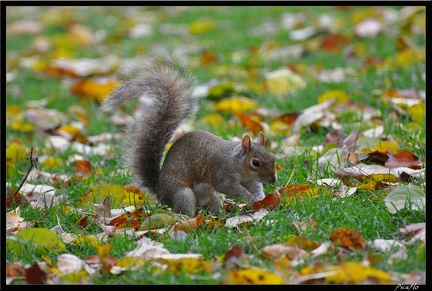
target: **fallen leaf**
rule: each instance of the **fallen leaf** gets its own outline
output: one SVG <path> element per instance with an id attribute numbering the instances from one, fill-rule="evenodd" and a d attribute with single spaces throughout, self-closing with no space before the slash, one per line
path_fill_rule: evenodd
<path id="1" fill-rule="evenodd" d="M 67 249 L 62 241 L 58 237 L 55 233 L 47 229 L 43 228 L 27 228 L 17 232 L 14 237 L 11 237 L 6 240 L 6 248 L 17 255 L 22 256 L 30 250 L 32 250 L 32 254 L 36 256 L 51 252 L 61 252 Z"/>
<path id="2" fill-rule="evenodd" d="M 227 111 L 233 113 L 247 112 L 255 109 L 259 108 L 259 104 L 247 97 L 241 96 L 233 96 L 222 100 L 217 103 L 215 107 L 215 111 Z"/>
<path id="3" fill-rule="evenodd" d="M 397 153 L 388 157 L 388 160 L 385 161 L 384 166 L 389 168 L 406 167 L 414 169 L 421 169 L 422 167 L 422 163 L 418 157 L 413 154 L 409 151 L 404 151 Z"/>
<path id="4" fill-rule="evenodd" d="M 334 244 L 344 248 L 350 249 L 351 248 L 359 250 L 362 250 L 366 245 L 364 240 L 360 233 L 355 230 L 347 228 L 339 228 L 335 230 L 330 234 L 330 239 Z"/>
<path id="5" fill-rule="evenodd" d="M 260 284 L 258 285 L 267 284 L 286 284 L 285 280 L 271 272 L 258 268 L 254 268 L 250 269 L 246 269 L 235 271 L 237 270 L 228 270 L 225 278 L 223 279 L 222 284 L 229 284 L 227 285 L 236 284 Z"/>
<path id="6" fill-rule="evenodd" d="M 269 194 L 265 196 L 262 200 L 254 202 L 253 206 L 253 210 L 257 211 L 262 208 L 264 208 L 270 211 L 274 210 L 279 204 L 281 199 L 281 195 L 280 194 L 277 190 L 273 193 Z"/>
<path id="7" fill-rule="evenodd" d="M 368 279 L 375 279 L 377 284 L 390 284 L 393 282 L 392 278 L 389 274 L 384 271 L 371 267 L 365 266 L 359 263 L 355 262 L 345 262 L 334 268 L 338 271 L 335 274 L 325 277 L 326 282 L 333 284 L 359 284 L 366 281 Z"/>
<path id="8" fill-rule="evenodd" d="M 402 185 L 391 191 L 386 197 L 384 201 L 387 208 L 390 213 L 394 214 L 402 209 L 408 209 L 425 211 L 426 203 L 426 196 L 424 191 L 418 186 L 409 184 L 407 185 Z"/>
<path id="9" fill-rule="evenodd" d="M 282 68 L 284 69 L 277 70 L 266 74 L 264 83 L 267 90 L 272 94 L 278 95 L 286 93 L 291 91 L 295 91 L 303 88 L 306 86 L 306 82 L 301 76 L 296 74 L 287 68 Z"/>
<path id="10" fill-rule="evenodd" d="M 264 127 L 261 122 L 261 117 L 254 114 L 248 114 L 240 112 L 239 113 L 235 113 L 235 114 L 241 121 L 243 127 L 252 132 L 257 133 L 261 131 L 264 131 Z"/>
<path id="11" fill-rule="evenodd" d="M 174 226 L 174 231 L 176 231 L 180 230 L 186 232 L 190 232 L 199 227 L 203 225 L 205 221 L 205 218 L 203 214 L 200 214 L 195 217 L 191 219 L 185 220 L 187 221 L 182 221 Z"/>

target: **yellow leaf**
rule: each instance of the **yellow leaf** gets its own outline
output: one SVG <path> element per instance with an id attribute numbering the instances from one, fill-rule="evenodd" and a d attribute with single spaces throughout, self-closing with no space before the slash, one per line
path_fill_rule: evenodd
<path id="1" fill-rule="evenodd" d="M 27 150 L 25 146 L 19 142 L 17 141 L 13 141 L 7 146 L 6 151 L 6 157 L 7 161 L 9 161 L 13 163 L 20 161 L 25 160 L 27 154 Z"/>
<path id="2" fill-rule="evenodd" d="M 34 129 L 33 124 L 27 122 L 13 121 L 10 126 L 12 130 L 14 130 L 24 132 L 32 132 Z"/>
<path id="3" fill-rule="evenodd" d="M 20 112 L 21 112 L 21 107 L 18 105 L 9 105 L 11 106 L 7 106 L 6 111 L 6 121 L 8 121 L 14 119 L 15 119 L 16 115 Z"/>
<path id="4" fill-rule="evenodd" d="M 336 104 L 346 103 L 346 102 L 350 101 L 349 97 L 347 92 L 342 90 L 328 90 L 321 94 L 318 98 L 318 103 L 322 103 L 325 101 L 330 100 L 334 98 L 336 98 Z"/>
<path id="5" fill-rule="evenodd" d="M 144 204 L 144 193 L 142 192 L 136 193 L 125 190 L 124 188 L 118 185 L 107 184 L 101 186 L 97 188 L 92 189 L 87 192 L 79 199 L 79 203 L 83 206 L 86 206 L 90 203 L 97 203 L 102 204 L 105 198 L 108 197 L 110 198 L 111 207 L 116 207 L 142 205 Z"/>
<path id="6" fill-rule="evenodd" d="M 391 276 L 387 273 L 381 270 L 366 266 L 356 262 L 346 262 L 336 267 L 337 272 L 336 273 L 325 278 L 328 283 L 338 284 L 345 283 L 352 284 L 361 283 L 368 279 L 376 279 L 379 284 L 391 284 L 392 280 Z"/>
<path id="7" fill-rule="evenodd" d="M 129 270 L 130 269 L 138 268 L 143 266 L 149 261 L 142 257 L 122 257 L 116 262 L 116 266 L 124 268 Z"/>
<path id="8" fill-rule="evenodd" d="M 91 279 L 89 273 L 84 269 L 80 270 L 80 271 L 72 273 L 68 273 L 64 274 L 65 273 L 60 273 L 59 276 L 60 277 L 63 284 L 85 284 L 82 282 L 90 282 Z"/>
<path id="9" fill-rule="evenodd" d="M 196 273 L 202 270 L 203 271 L 207 273 L 210 273 L 213 269 L 213 263 L 208 261 L 201 260 L 196 258 L 180 258 L 182 259 L 170 260 L 168 266 L 168 271 L 180 272 L 195 273 Z"/>
<path id="10" fill-rule="evenodd" d="M 385 59 L 383 63 L 383 67 L 386 67 L 392 70 L 396 69 L 398 67 L 407 67 L 407 66 L 425 61 L 425 56 L 426 54 L 425 49 L 419 48 L 409 48 L 393 56 L 390 56 Z"/>
<path id="11" fill-rule="evenodd" d="M 77 141 L 83 144 L 85 144 L 88 142 L 88 138 L 76 127 L 71 125 L 63 125 L 65 126 L 61 126 L 58 130 L 67 134 L 70 135 L 70 141 Z"/>
<path id="12" fill-rule="evenodd" d="M 71 242 L 74 244 L 83 246 L 88 245 L 89 245 L 95 248 L 99 246 L 103 245 L 103 243 L 99 241 L 96 235 L 83 235 L 85 236 L 78 237 Z"/>
<path id="13" fill-rule="evenodd" d="M 101 103 L 116 86 L 118 86 L 118 82 L 114 81 L 100 82 L 96 82 L 89 79 L 85 79 L 78 82 L 71 88 L 71 92 L 79 95 L 94 98 L 97 102 Z"/>
<path id="14" fill-rule="evenodd" d="M 407 111 L 412 118 L 414 122 L 419 123 L 417 124 L 422 124 L 426 122 L 425 117 L 426 110 L 425 105 L 425 103 L 421 103 L 414 105 L 407 108 Z"/>
<path id="15" fill-rule="evenodd" d="M 223 83 L 221 83 L 217 84 L 209 89 L 208 95 L 209 99 L 215 99 L 213 100 L 219 99 L 223 97 L 231 94 L 236 92 L 236 87 L 233 83 L 225 82 Z"/>
<path id="16" fill-rule="evenodd" d="M 61 159 L 58 157 L 49 157 L 48 159 L 41 163 L 44 167 L 55 169 L 58 169 L 63 166 L 63 164 L 62 159 Z"/>
<path id="17" fill-rule="evenodd" d="M 289 125 L 286 123 L 280 120 L 275 119 L 271 121 L 270 120 L 269 126 L 272 132 L 278 135 L 280 135 L 289 136 L 289 135 L 291 131 L 291 125 Z"/>
<path id="18" fill-rule="evenodd" d="M 303 249 L 307 251 L 311 251 L 316 248 L 320 246 L 320 244 L 309 239 L 305 237 L 297 236 L 291 236 L 285 244 L 285 245 L 290 246 L 295 246 L 299 248 Z"/>
<path id="19" fill-rule="evenodd" d="M 399 147 L 397 143 L 395 141 L 391 140 L 387 140 L 385 141 L 381 141 L 377 144 L 370 148 L 368 152 L 368 149 L 363 149 L 363 152 L 366 153 L 374 152 L 376 151 L 385 154 L 394 154 L 398 152 L 399 152 Z"/>
<path id="20" fill-rule="evenodd" d="M 271 272 L 258 268 L 250 268 L 252 269 L 234 270 L 228 270 L 227 277 L 223 280 L 223 284 L 285 284 L 285 282 L 282 278 Z"/>
<path id="21" fill-rule="evenodd" d="M 93 44 L 95 40 L 95 36 L 90 29 L 83 25 L 77 23 L 73 23 L 73 24 L 69 26 L 69 38 L 71 39 L 71 43 L 72 43 L 76 46 L 82 47 L 87 46 Z"/>
<path id="22" fill-rule="evenodd" d="M 217 28 L 216 22 L 215 21 L 211 19 L 207 19 L 203 18 L 204 19 L 199 19 L 195 21 L 192 22 L 189 26 L 189 33 L 194 35 L 203 33 L 214 30 Z"/>
<path id="23" fill-rule="evenodd" d="M 266 74 L 265 79 L 265 86 L 268 91 L 272 94 L 282 94 L 291 91 L 293 91 L 304 88 L 306 85 L 306 81 L 300 76 L 294 73 L 290 70 L 286 68 L 278 70 Z"/>
<path id="24" fill-rule="evenodd" d="M 224 125 L 225 121 L 225 120 L 220 114 L 216 113 L 212 113 L 204 116 L 202 119 L 203 122 L 211 126 L 217 126 Z"/>
<path id="25" fill-rule="evenodd" d="M 232 96 L 234 97 L 227 98 L 223 100 L 222 100 L 216 104 L 215 111 L 227 111 L 232 113 L 236 113 L 245 112 L 259 108 L 259 104 L 252 100 L 246 97 L 240 96 Z"/>

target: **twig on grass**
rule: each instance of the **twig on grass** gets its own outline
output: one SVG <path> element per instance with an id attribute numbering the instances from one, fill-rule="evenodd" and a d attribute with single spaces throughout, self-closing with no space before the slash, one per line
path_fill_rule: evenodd
<path id="1" fill-rule="evenodd" d="M 37 161 L 38 163 L 38 158 L 37 156 L 33 156 L 33 148 L 32 146 L 30 153 L 26 156 L 26 160 L 30 160 L 31 165 L 27 172 L 26 176 L 24 178 L 16 191 L 13 196 L 14 198 L 19 191 L 23 185 L 33 167 L 34 166 L 38 171 Z"/>

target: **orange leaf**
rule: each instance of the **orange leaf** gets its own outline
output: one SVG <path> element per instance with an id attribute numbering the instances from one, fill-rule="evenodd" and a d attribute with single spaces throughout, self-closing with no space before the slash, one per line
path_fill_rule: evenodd
<path id="1" fill-rule="evenodd" d="M 281 198 L 280 192 L 276 191 L 275 192 L 267 195 L 262 200 L 254 202 L 253 206 L 253 210 L 257 211 L 258 210 L 262 208 L 266 208 L 270 211 L 276 208 L 279 205 Z"/>
<path id="2" fill-rule="evenodd" d="M 255 133 L 262 131 L 264 131 L 264 129 L 259 120 L 259 116 L 255 115 L 248 114 L 244 113 L 235 113 L 236 116 L 241 120 L 242 124 L 242 126 L 251 131 Z"/>
<path id="3" fill-rule="evenodd" d="M 204 51 L 201 55 L 201 62 L 203 65 L 207 65 L 211 63 L 216 62 L 218 61 L 218 57 L 216 53 L 211 51 Z"/>
<path id="4" fill-rule="evenodd" d="M 342 46 L 348 44 L 348 39 L 344 36 L 340 34 L 329 34 L 322 40 L 321 44 L 321 48 L 326 51 L 336 53 L 340 51 Z"/>
<path id="5" fill-rule="evenodd" d="M 352 248 L 360 250 L 365 246 L 365 242 L 363 238 L 360 233 L 352 229 L 346 228 L 341 228 L 334 230 L 330 235 L 330 240 L 335 244 L 345 248 Z"/>
<path id="6" fill-rule="evenodd" d="M 72 93 L 93 98 L 100 103 L 118 84 L 117 82 L 113 81 L 109 81 L 104 83 L 100 83 L 93 81 L 89 79 L 85 79 L 76 83 L 71 89 L 71 93 Z"/>
<path id="7" fill-rule="evenodd" d="M 141 226 L 143 217 L 147 217 L 149 216 L 147 212 L 139 211 L 136 212 L 123 214 L 118 217 L 116 217 L 110 221 L 108 225 L 113 226 L 115 226 L 115 229 L 119 229 L 128 227 L 132 227 L 133 229 L 138 230 Z"/>
<path id="8" fill-rule="evenodd" d="M 281 115 L 280 116 L 275 118 L 274 120 L 278 120 L 283 122 L 289 125 L 293 125 L 297 119 L 297 117 L 302 113 L 300 112 L 295 112 L 291 113 L 288 113 Z"/>
<path id="9" fill-rule="evenodd" d="M 297 194 L 299 194 L 306 191 L 310 189 L 311 185 L 307 184 L 294 184 L 292 185 L 278 189 L 279 192 L 282 196 L 291 197 Z"/>
<path id="10" fill-rule="evenodd" d="M 92 172 L 93 168 L 90 162 L 85 160 L 77 160 L 79 161 L 75 161 L 75 165 L 74 167 L 76 172 L 76 176 L 79 177 L 90 176 L 88 175 Z"/>
<path id="11" fill-rule="evenodd" d="M 205 219 L 204 215 L 202 214 L 200 214 L 193 218 L 186 221 L 183 221 L 178 224 L 174 226 L 174 231 L 182 230 L 182 231 L 186 232 L 190 232 L 194 229 L 198 228 L 199 227 L 204 223 Z"/>

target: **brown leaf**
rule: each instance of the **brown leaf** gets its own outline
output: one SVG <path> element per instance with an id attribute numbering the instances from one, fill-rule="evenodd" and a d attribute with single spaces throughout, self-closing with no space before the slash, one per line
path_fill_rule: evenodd
<path id="1" fill-rule="evenodd" d="M 91 173 L 93 169 L 93 168 L 90 162 L 85 160 L 76 160 L 75 163 L 74 167 L 76 174 L 76 176 L 80 178 L 89 176 Z"/>
<path id="2" fill-rule="evenodd" d="M 330 239 L 334 244 L 347 249 L 353 248 L 359 250 L 363 249 L 366 245 L 364 240 L 360 233 L 352 229 L 346 228 L 339 228 L 335 230 L 330 234 Z"/>
<path id="3" fill-rule="evenodd" d="M 30 268 L 26 269 L 25 274 L 26 279 L 29 284 L 46 284 L 47 276 L 47 274 L 43 271 L 42 271 L 37 263 L 34 263 Z"/>
<path id="4" fill-rule="evenodd" d="M 17 190 L 9 187 L 7 187 L 6 194 L 6 207 L 9 208 L 10 208 L 13 203 L 16 206 L 18 206 L 25 202 L 21 193 L 19 192 L 15 194 L 16 191 Z"/>
<path id="5" fill-rule="evenodd" d="M 26 271 L 22 264 L 18 262 L 14 262 L 16 263 L 7 263 L 6 266 L 6 277 L 15 278 L 21 278 L 25 276 Z"/>
<path id="6" fill-rule="evenodd" d="M 258 210 L 262 208 L 266 208 L 270 211 L 274 209 L 279 205 L 281 198 L 281 197 L 280 193 L 276 190 L 275 192 L 267 195 L 262 200 L 254 202 L 253 206 L 253 210 L 257 211 Z"/>
<path id="7" fill-rule="evenodd" d="M 148 217 L 148 212 L 138 211 L 136 212 L 130 213 L 126 213 L 117 217 L 113 218 L 108 224 L 108 225 L 113 226 L 117 229 L 119 229 L 124 228 L 129 226 L 136 230 L 138 230 L 141 226 L 143 217 Z"/>
<path id="8" fill-rule="evenodd" d="M 341 48 L 349 43 L 348 39 L 344 36 L 345 35 L 334 33 L 336 34 L 330 34 L 325 37 L 321 42 L 321 48 L 326 51 L 335 53 L 340 52 Z"/>
<path id="9" fill-rule="evenodd" d="M 235 267 L 240 265 L 240 263 L 239 261 L 242 255 L 243 255 L 243 251 L 242 247 L 238 246 L 232 246 L 226 253 L 224 257 L 224 267 L 226 268 L 230 268 Z"/>
<path id="10" fill-rule="evenodd" d="M 182 221 L 178 224 L 174 226 L 174 231 L 182 230 L 182 231 L 186 232 L 190 232 L 195 229 L 199 227 L 204 223 L 205 219 L 204 215 L 203 214 L 199 214 L 194 218 L 184 221 Z"/>
<path id="11" fill-rule="evenodd" d="M 287 113 L 275 118 L 274 120 L 278 120 L 283 122 L 289 125 L 295 124 L 294 123 L 299 115 L 302 113 L 300 112 L 294 112 L 292 113 Z"/>
<path id="12" fill-rule="evenodd" d="M 334 143 L 339 144 L 339 142 L 342 138 L 342 135 L 340 131 L 336 130 L 335 130 L 326 134 L 326 135 L 323 142 L 323 146 L 324 146 L 330 143 Z"/>
<path id="13" fill-rule="evenodd" d="M 359 161 L 361 162 L 368 163 L 372 163 L 380 165 L 384 165 L 388 160 L 389 159 L 389 155 L 381 152 L 376 151 L 365 154 L 361 154 L 359 157 Z"/>
<path id="14" fill-rule="evenodd" d="M 409 151 L 403 151 L 392 155 L 390 155 L 384 165 L 384 166 L 389 168 L 406 167 L 413 169 L 420 169 L 422 168 L 422 164 L 419 158 L 413 154 Z"/>

